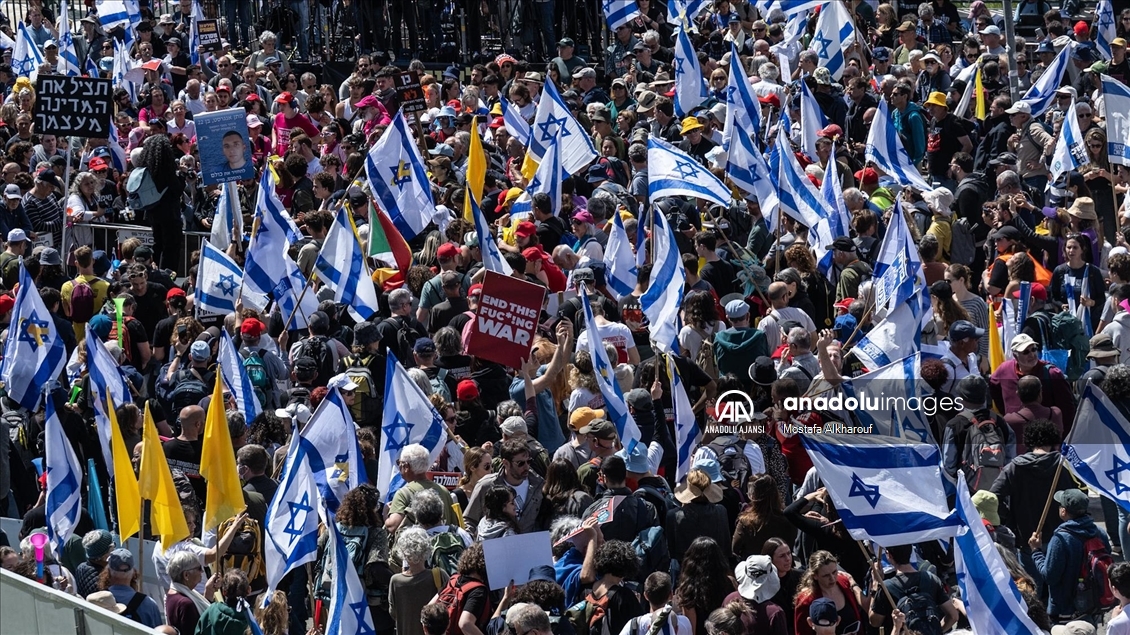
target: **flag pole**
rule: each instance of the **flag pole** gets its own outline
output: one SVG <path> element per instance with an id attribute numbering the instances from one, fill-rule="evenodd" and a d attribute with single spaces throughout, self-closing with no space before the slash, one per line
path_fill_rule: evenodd
<path id="1" fill-rule="evenodd" d="M 1034 535 L 1040 535 L 1048 514 L 1050 510 L 1050 506 L 1053 500 L 1063 467 L 1065 461 L 1061 454 L 1053 479 L 1052 486 L 1047 496 L 1039 522 L 1034 532 Z"/>
<path id="2" fill-rule="evenodd" d="M 856 543 L 863 553 L 869 565 L 869 566 L 878 564 L 878 560 L 873 560 L 871 552 L 866 548 L 861 540 L 855 540 Z M 889 602 L 891 607 L 896 607 L 897 603 L 893 597 L 890 591 L 880 578 L 878 581 L 881 589 Z"/>
<path id="3" fill-rule="evenodd" d="M 732 242 L 725 233 L 720 231 L 721 228 L 718 220 L 708 208 L 704 211 L 711 221 L 719 231 L 715 233 L 721 236 L 724 244 L 729 245 L 735 254 L 744 255 L 749 251 Z M 765 302 L 766 306 L 770 306 L 768 299 L 761 290 L 755 283 L 753 286 L 759 297 Z M 740 267 L 753 278 L 753 273 L 749 267 L 745 264 L 744 259 L 739 258 L 738 261 Z"/>

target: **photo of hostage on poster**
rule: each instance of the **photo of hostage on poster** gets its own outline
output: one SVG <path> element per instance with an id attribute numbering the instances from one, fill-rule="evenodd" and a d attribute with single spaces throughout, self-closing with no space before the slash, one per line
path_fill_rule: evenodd
<path id="1" fill-rule="evenodd" d="M 202 180 L 204 185 L 208 185 L 255 178 L 255 167 L 252 161 L 246 118 L 246 111 L 240 107 L 215 112 L 203 113 L 195 116 Z"/>

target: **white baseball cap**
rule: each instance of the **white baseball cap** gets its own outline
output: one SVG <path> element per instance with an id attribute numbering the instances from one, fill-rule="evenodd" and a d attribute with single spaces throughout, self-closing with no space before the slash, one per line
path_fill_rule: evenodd
<path id="1" fill-rule="evenodd" d="M 332 377 L 327 384 L 327 388 L 331 389 L 336 388 L 339 390 L 343 390 L 352 391 L 357 389 L 358 385 L 351 380 L 346 374 L 342 373 Z"/>
<path id="2" fill-rule="evenodd" d="M 292 403 L 284 408 L 275 410 L 275 415 L 280 418 L 291 419 L 296 419 L 301 426 L 309 421 L 312 415 L 310 410 L 306 405 L 298 403 Z"/>
<path id="3" fill-rule="evenodd" d="M 7 242 L 11 243 L 20 242 L 24 242 L 28 240 L 28 238 L 24 230 L 20 228 L 15 228 L 10 230 L 7 236 Z"/>
<path id="4" fill-rule="evenodd" d="M 10 200 L 15 199 L 22 199 L 22 194 L 21 190 L 19 186 L 13 183 L 6 186 L 4 190 L 4 194 L 5 198 Z"/>

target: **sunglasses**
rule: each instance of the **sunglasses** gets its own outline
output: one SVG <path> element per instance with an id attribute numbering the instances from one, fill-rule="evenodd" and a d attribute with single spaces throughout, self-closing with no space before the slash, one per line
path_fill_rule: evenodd
<path id="1" fill-rule="evenodd" d="M 512 461 L 512 464 L 516 467 L 522 467 L 526 466 L 529 462 L 529 458 L 525 460 L 516 460 Z"/>

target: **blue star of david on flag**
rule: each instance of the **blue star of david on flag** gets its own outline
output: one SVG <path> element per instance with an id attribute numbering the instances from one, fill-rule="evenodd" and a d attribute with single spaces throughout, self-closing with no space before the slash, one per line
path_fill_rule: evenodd
<path id="1" fill-rule="evenodd" d="M 411 165 L 402 159 L 397 166 L 389 168 L 392 175 L 391 184 L 396 186 L 403 191 L 404 186 L 411 182 L 412 174 Z"/>
<path id="2" fill-rule="evenodd" d="M 829 49 L 833 43 L 831 39 L 826 37 L 821 33 L 817 32 L 813 39 L 814 47 L 819 57 L 823 59 L 830 58 Z"/>
<path id="3" fill-rule="evenodd" d="M 1130 471 L 1130 462 L 1127 462 L 1117 455 L 1113 455 L 1113 469 L 1106 471 L 1105 475 L 1113 481 L 1116 495 L 1130 490 L 1130 486 L 1122 482 L 1119 477 L 1120 472 Z"/>
<path id="4" fill-rule="evenodd" d="M 39 319 L 34 311 L 29 316 L 21 321 L 19 327 L 19 341 L 25 342 L 31 344 L 34 350 L 48 342 L 49 334 L 49 326 L 48 322 Z"/>
<path id="5" fill-rule="evenodd" d="M 849 492 L 849 497 L 863 497 L 874 510 L 880 498 L 879 490 L 879 486 L 868 485 L 853 471 L 852 478 L 852 483 Z"/>
<path id="6" fill-rule="evenodd" d="M 309 504 L 309 492 L 304 492 L 300 501 L 296 502 L 287 501 L 290 515 L 287 526 L 282 531 L 289 536 L 290 545 L 292 546 L 294 542 L 303 535 L 302 529 L 305 524 L 306 516 L 314 510 Z M 301 522 L 298 517 L 302 513 Z"/>
<path id="7" fill-rule="evenodd" d="M 408 444 L 411 437 L 411 430 L 414 426 L 406 421 L 403 416 L 398 414 L 391 425 L 387 426 L 384 431 L 386 439 L 385 450 L 393 452 L 393 456 L 398 456 L 400 451 Z"/>
<path id="8" fill-rule="evenodd" d="M 354 602 L 348 606 L 353 611 L 357 626 L 357 635 L 376 635 L 375 630 L 367 624 L 366 617 L 370 615 L 370 610 L 367 602 Z"/>
<path id="9" fill-rule="evenodd" d="M 696 177 L 699 173 L 699 169 L 694 162 L 680 160 L 676 162 L 676 169 L 682 177 L 689 179 Z"/>
<path id="10" fill-rule="evenodd" d="M 234 279 L 234 275 L 228 274 L 220 275 L 220 280 L 217 284 L 217 288 L 226 296 L 234 296 L 235 291 L 238 286 Z"/>
<path id="11" fill-rule="evenodd" d="M 570 131 L 566 128 L 567 120 L 565 117 L 555 117 L 551 114 L 546 121 L 538 125 L 542 132 L 541 141 L 545 142 L 552 141 L 559 134 L 563 137 L 570 136 Z"/>

